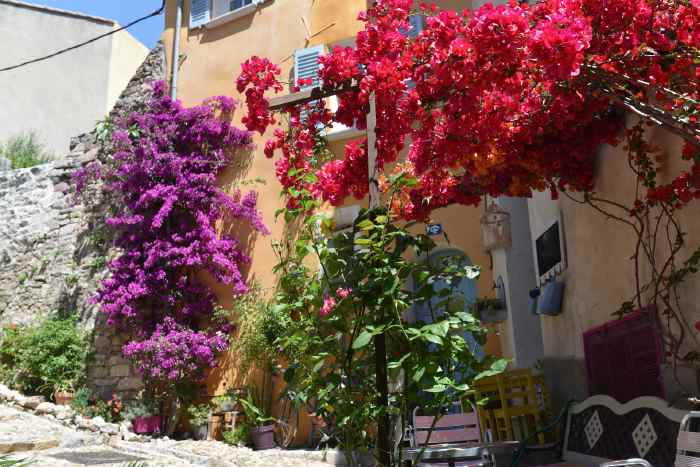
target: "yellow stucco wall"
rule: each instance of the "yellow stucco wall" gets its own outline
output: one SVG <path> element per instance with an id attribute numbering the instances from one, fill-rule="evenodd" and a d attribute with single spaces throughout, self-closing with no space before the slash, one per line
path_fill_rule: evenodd
<path id="1" fill-rule="evenodd" d="M 353 37 L 362 25 L 356 20 L 358 12 L 366 8 L 366 0 L 273 0 L 266 3 L 254 13 L 211 29 L 201 28 L 191 31 L 186 27 L 189 16 L 189 2 L 185 2 L 184 23 L 181 33 L 178 97 L 187 105 L 195 105 L 211 95 L 227 95 L 243 100 L 235 89 L 235 80 L 239 73 L 241 63 L 252 55 L 264 56 L 281 66 L 283 77 L 289 76 L 293 65 L 292 55 L 295 50 L 317 44 L 338 42 Z M 257 149 L 244 156 L 221 177 L 222 184 L 248 179 L 264 178 L 266 185 L 256 187 L 259 192 L 259 205 L 266 223 L 272 232 L 269 238 L 256 237 L 248 239 L 248 232 L 242 232 L 252 261 L 246 272 L 248 280 L 256 280 L 269 290 L 276 284 L 271 268 L 277 261 L 270 243 L 283 236 L 284 221 L 275 221 L 274 212 L 282 206 L 279 195 L 281 187 L 275 179 L 273 161 L 263 157 L 262 148 L 269 135 L 255 136 Z M 473 262 L 484 266 L 484 272 L 478 286 L 480 295 L 492 295 L 492 280 L 488 257 L 481 246 L 479 228 L 480 208 L 449 207 L 435 213 L 435 221 L 443 224 L 452 244 L 466 253 Z M 208 382 L 209 394 L 221 392 L 223 388 L 240 385 L 240 375 L 236 371 L 235 356 L 230 355 L 212 374 Z M 174 33 L 176 0 L 167 0 L 166 28 L 163 34 L 169 63 L 171 59 Z M 231 305 L 231 291 L 219 285 L 211 284 L 223 306 Z M 486 352 L 500 354 L 500 342 L 494 332 L 487 346 Z M 304 420 L 301 429 L 300 439 L 304 439 L 308 425 Z M 234 124 L 240 125 L 241 110 L 234 116 Z M 452 0 L 446 3 L 466 5 L 470 2 Z M 333 143 L 341 151 L 343 143 Z"/>

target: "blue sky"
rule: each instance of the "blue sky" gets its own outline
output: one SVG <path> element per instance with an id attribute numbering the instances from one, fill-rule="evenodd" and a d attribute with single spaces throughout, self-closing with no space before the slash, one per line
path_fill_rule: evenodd
<path id="1" fill-rule="evenodd" d="M 74 11 L 116 20 L 123 25 L 157 10 L 161 6 L 162 0 L 23 0 L 25 2 Z M 157 42 L 163 29 L 163 15 L 157 17 L 153 17 L 128 29 L 132 34 L 149 48 Z"/>

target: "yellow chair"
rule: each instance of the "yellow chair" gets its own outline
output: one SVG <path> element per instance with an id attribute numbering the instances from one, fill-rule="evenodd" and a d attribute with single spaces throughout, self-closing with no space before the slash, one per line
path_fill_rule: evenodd
<path id="1" fill-rule="evenodd" d="M 534 375 L 531 369 L 519 369 L 505 372 L 498 375 L 480 380 L 474 383 L 473 395 L 477 402 L 481 400 L 483 404 L 478 406 L 480 422 L 485 436 L 487 431 L 491 432 L 493 438 L 500 441 L 522 439 L 537 431 L 551 416 L 549 394 L 542 376 Z M 546 442 L 545 435 L 541 432 L 538 436 L 538 441 L 543 444 Z"/>

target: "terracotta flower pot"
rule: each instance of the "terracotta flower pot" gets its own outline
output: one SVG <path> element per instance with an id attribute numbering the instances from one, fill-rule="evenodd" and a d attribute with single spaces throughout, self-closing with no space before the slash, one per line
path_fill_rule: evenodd
<path id="1" fill-rule="evenodd" d="M 57 405 L 70 405 L 74 398 L 75 394 L 73 391 L 55 391 L 53 396 L 54 400 Z"/>
<path id="2" fill-rule="evenodd" d="M 251 438 L 253 443 L 256 450 L 262 450 L 271 449 L 275 447 L 274 436 L 274 425 L 265 425 L 267 426 L 257 427 L 251 428 L 250 433 Z"/>
<path id="3" fill-rule="evenodd" d="M 162 422 L 163 421 L 161 416 L 151 416 L 149 417 L 137 417 L 132 420 L 132 425 L 133 429 L 136 434 L 157 434 L 161 432 Z"/>

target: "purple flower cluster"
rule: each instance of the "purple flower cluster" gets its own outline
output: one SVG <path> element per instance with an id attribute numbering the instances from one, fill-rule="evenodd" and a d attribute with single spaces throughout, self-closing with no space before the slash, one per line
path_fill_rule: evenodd
<path id="1" fill-rule="evenodd" d="M 202 273 L 230 286 L 237 295 L 249 291 L 239 267 L 251 260 L 233 236 L 217 233 L 216 224 L 221 218 L 228 222 L 245 222 L 256 232 L 268 234 L 258 209 L 256 192 L 226 194 L 217 184 L 217 175 L 236 155 L 236 150 L 247 149 L 251 146 L 251 134 L 231 126 L 228 118 L 234 107 L 233 99 L 215 96 L 198 107 L 184 108 L 180 102 L 168 98 L 163 82 L 155 84 L 152 98 L 145 109 L 117 122 L 112 137 L 113 157 L 103 165 L 99 176 L 116 202 L 107 224 L 117 232 L 115 243 L 121 254 L 109 263 L 110 276 L 103 281 L 95 297 L 110 324 L 133 332 L 137 340 L 124 346 L 124 353 L 135 362 L 146 378 L 190 378 L 202 368 L 211 367 L 216 353 L 226 349 L 226 340 L 218 333 L 205 330 L 203 323 L 214 326 L 210 319 L 215 305 L 215 297 L 199 279 Z M 78 174 L 76 181 L 83 184 L 83 174 Z"/>
<path id="2" fill-rule="evenodd" d="M 192 330 L 178 324 L 171 318 L 165 318 L 163 324 L 158 325 L 152 335 L 146 340 L 127 343 L 123 348 L 123 352 L 126 357 L 135 363 L 139 371 L 145 378 L 167 382 L 176 384 L 181 381 L 198 381 L 202 378 L 204 369 L 211 368 L 215 365 L 216 356 L 228 348 L 228 338 L 224 333 L 220 332 L 209 334 Z"/>

